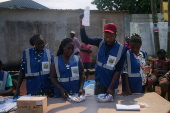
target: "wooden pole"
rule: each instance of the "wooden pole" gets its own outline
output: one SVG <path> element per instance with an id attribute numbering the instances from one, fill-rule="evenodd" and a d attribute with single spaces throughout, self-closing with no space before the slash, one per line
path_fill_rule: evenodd
<path id="1" fill-rule="evenodd" d="M 168 41 L 167 46 L 167 57 L 170 58 L 170 9 L 169 11 L 170 7 L 170 0 L 168 0 L 168 33 L 167 37 L 168 35 L 167 41 L 168 39 L 167 43 Z"/>
<path id="2" fill-rule="evenodd" d="M 152 12 L 153 26 L 153 30 L 154 34 L 153 32 L 154 36 L 154 40 L 155 50 L 155 54 L 159 51 L 160 47 L 159 39 L 159 35 L 158 22 L 157 9 L 156 4 L 156 0 L 151 0 L 151 6 Z"/>

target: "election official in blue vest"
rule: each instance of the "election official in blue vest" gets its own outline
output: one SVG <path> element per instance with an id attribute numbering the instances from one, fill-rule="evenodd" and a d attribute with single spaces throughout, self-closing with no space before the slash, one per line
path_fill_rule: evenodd
<path id="1" fill-rule="evenodd" d="M 141 50 L 140 49 L 142 44 L 142 40 L 140 36 L 137 34 L 132 34 L 131 38 L 130 39 L 130 45 L 131 49 L 127 51 L 126 60 L 124 64 L 123 73 L 122 78 L 123 76 L 122 83 L 123 93 L 122 93 L 124 96 L 133 94 L 138 93 L 136 94 L 145 92 L 146 77 L 146 73 L 145 75 L 144 71 L 146 64 L 147 57 L 147 53 Z"/>
<path id="2" fill-rule="evenodd" d="M 12 96 L 13 94 L 13 90 L 12 85 L 13 87 L 12 80 L 12 79 L 9 73 L 5 71 L 2 70 L 2 62 L 0 59 L 0 96 Z"/>
<path id="3" fill-rule="evenodd" d="M 84 82 L 85 78 L 84 74 L 84 70 L 82 62 L 79 56 L 75 55 L 73 55 L 74 49 L 74 43 L 72 39 L 70 38 L 65 38 L 61 43 L 58 50 L 57 55 L 54 59 L 54 63 L 51 64 L 50 72 L 51 80 L 54 86 L 54 97 L 62 97 L 63 99 L 67 99 L 68 95 L 72 95 L 77 94 L 81 95 L 84 94 L 83 89 Z"/>
<path id="4" fill-rule="evenodd" d="M 45 43 L 44 39 L 41 34 L 37 34 L 30 38 L 30 44 L 35 47 L 27 49 L 23 51 L 23 58 L 19 74 L 18 82 L 15 95 L 14 94 L 14 98 L 18 96 L 20 93 L 20 87 L 22 82 L 25 77 L 26 81 L 26 88 L 27 94 L 36 95 L 45 95 L 49 97 L 53 97 L 53 88 L 54 88 L 51 82 L 49 73 L 50 71 L 50 65 L 54 60 L 53 55 L 51 50 L 44 48 L 45 47 Z"/>
<path id="5" fill-rule="evenodd" d="M 96 80 L 95 89 L 95 95 L 97 95 L 102 93 L 114 95 L 115 91 L 114 90 L 118 88 L 118 86 L 120 74 L 121 71 L 125 60 L 126 54 L 126 47 L 121 44 L 117 41 L 116 42 L 117 32 L 117 26 L 113 23 L 107 23 L 104 27 L 104 38 L 91 38 L 87 36 L 84 25 L 82 25 L 82 20 L 83 16 L 81 13 L 80 18 L 80 33 L 82 42 L 88 44 L 93 45 L 98 47 L 97 60 L 96 59 L 95 74 L 95 82 Z"/>

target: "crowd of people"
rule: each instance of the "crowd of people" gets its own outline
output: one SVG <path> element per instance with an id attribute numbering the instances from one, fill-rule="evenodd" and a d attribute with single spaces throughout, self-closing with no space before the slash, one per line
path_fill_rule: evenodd
<path id="1" fill-rule="evenodd" d="M 86 33 L 85 27 L 82 24 L 83 15 L 80 15 L 80 34 L 81 40 L 84 44 L 80 44 L 80 41 L 75 37 L 76 33 L 73 31 L 70 32 L 70 38 L 66 38 L 62 40 L 55 58 L 51 50 L 45 48 L 45 42 L 43 36 L 39 34 L 37 34 L 30 38 L 30 43 L 33 47 L 23 51 L 22 64 L 19 73 L 18 82 L 14 96 L 16 99 L 20 94 L 20 87 L 22 83 L 23 79 L 26 79 L 26 88 L 27 94 L 36 95 L 45 95 L 48 97 L 61 97 L 65 99 L 70 95 L 76 93 L 80 95 L 84 94 L 83 88 L 85 80 L 89 80 L 86 76 L 85 78 L 84 69 L 86 73 L 91 69 L 92 59 L 91 55 L 92 51 L 92 45 L 98 47 L 98 50 L 95 68 L 95 86 L 94 93 L 95 95 L 102 94 L 110 95 L 114 96 L 116 88 L 118 88 L 120 75 L 122 79 L 122 95 L 127 96 L 136 93 L 144 93 L 146 88 L 149 91 L 153 91 L 152 86 L 158 82 L 160 86 L 162 91 L 161 96 L 165 98 L 165 95 L 168 90 L 169 81 L 170 63 L 166 56 L 166 51 L 161 49 L 157 54 L 159 56 L 151 62 L 151 71 L 147 74 L 145 73 L 145 69 L 147 58 L 148 58 L 147 53 L 141 50 L 140 49 L 142 45 L 142 37 L 137 34 L 132 34 L 132 36 L 125 38 L 127 44 L 122 44 L 116 40 L 117 36 L 117 26 L 113 23 L 107 23 L 104 27 L 104 37 L 90 38 Z M 10 74 L 2 70 L 2 62 L 0 62 L 0 95 L 12 95 L 12 80 Z"/>

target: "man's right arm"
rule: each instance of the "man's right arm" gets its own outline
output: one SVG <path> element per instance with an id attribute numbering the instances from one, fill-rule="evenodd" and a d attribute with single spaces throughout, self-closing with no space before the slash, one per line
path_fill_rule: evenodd
<path id="1" fill-rule="evenodd" d="M 91 38 L 87 36 L 84 25 L 82 25 L 82 23 L 83 15 L 80 15 L 80 34 L 82 42 L 88 44 L 93 45 L 99 47 L 100 42 L 104 39 L 102 38 Z"/>

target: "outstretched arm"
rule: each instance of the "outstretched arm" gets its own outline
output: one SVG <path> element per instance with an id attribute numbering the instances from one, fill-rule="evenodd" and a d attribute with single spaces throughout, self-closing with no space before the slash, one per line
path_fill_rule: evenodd
<path id="1" fill-rule="evenodd" d="M 125 83 L 125 92 L 122 92 L 122 95 L 125 96 L 132 95 L 132 93 L 129 86 L 128 74 L 126 73 L 125 72 L 122 76 L 124 77 L 123 81 L 121 81 Z"/>
<path id="2" fill-rule="evenodd" d="M 88 37 L 85 30 L 85 27 L 86 26 L 82 25 L 82 20 L 84 16 L 82 13 L 79 17 L 80 23 L 80 34 L 82 42 L 88 44 L 93 45 L 99 47 L 100 42 L 104 39 L 102 38 L 92 38 Z"/>
<path id="3" fill-rule="evenodd" d="M 20 70 L 19 74 L 18 81 L 16 89 L 16 91 L 13 98 L 18 98 L 18 96 L 20 93 L 20 87 L 25 76 L 24 72 L 21 72 Z"/>
<path id="4" fill-rule="evenodd" d="M 79 95 L 82 95 L 83 93 L 83 88 L 85 79 L 84 70 L 83 64 L 81 60 L 80 61 L 79 65 L 80 67 L 80 73 L 79 71 L 80 78 L 80 82 Z"/>
<path id="5" fill-rule="evenodd" d="M 13 88 L 12 87 L 8 87 L 8 89 L 3 92 L 0 92 L 0 96 L 12 96 L 10 94 L 14 93 L 13 92 Z"/>
<path id="6" fill-rule="evenodd" d="M 61 92 L 62 97 L 63 99 L 67 99 L 68 95 L 67 91 L 62 87 L 60 85 L 58 79 L 57 81 L 57 76 L 55 67 L 54 62 L 52 62 L 50 68 L 50 74 L 51 82 L 53 83 L 54 87 L 58 88 Z"/>

